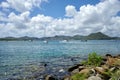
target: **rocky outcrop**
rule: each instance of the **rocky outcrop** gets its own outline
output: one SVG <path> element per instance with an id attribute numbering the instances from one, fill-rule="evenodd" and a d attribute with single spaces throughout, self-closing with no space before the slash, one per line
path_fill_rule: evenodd
<path id="1" fill-rule="evenodd" d="M 67 78 L 67 80 L 75 80 L 78 79 L 77 77 L 79 77 L 80 80 L 83 79 L 83 80 L 112 80 L 112 77 L 116 76 L 114 74 L 118 71 L 120 71 L 120 55 L 117 56 L 113 56 L 109 54 L 106 54 L 106 56 L 102 58 L 102 62 L 101 62 L 101 65 L 98 66 L 94 66 L 94 65 L 87 65 L 87 66 L 86 65 L 80 64 L 79 65 L 76 65 L 68 69 L 69 72 L 71 73 L 71 77 Z M 74 76 L 73 78 L 72 76 Z M 75 76 L 76 76 L 76 79 Z M 85 75 L 87 75 L 85 76 Z M 72 77 L 72 79 L 71 78 Z M 83 77 L 85 77 L 83 78 Z M 114 75 L 114 76 L 113 75 Z M 120 75 L 119 75 L 120 76 Z M 120 78 L 120 77 L 119 78 Z M 75 78 L 75 79 L 74 78 Z M 64 80 L 65 80 L 65 79 Z"/>
<path id="2" fill-rule="evenodd" d="M 102 80 L 100 77 L 96 76 L 91 76 L 86 80 Z"/>
<path id="3" fill-rule="evenodd" d="M 109 54 L 106 54 L 106 56 L 102 58 L 101 64 L 98 66 L 97 64 L 97 66 L 93 64 L 94 65 L 84 64 L 79 64 L 75 65 L 72 67 L 68 68 L 68 72 L 71 73 L 67 76 L 66 76 L 62 79 L 60 80 L 119 80 L 120 78 L 120 55 L 116 56 L 113 56 Z M 50 75 L 46 76 L 45 80 L 57 80 L 57 79 Z M 60 70 L 60 72 L 63 72 L 63 70 Z"/>
<path id="4" fill-rule="evenodd" d="M 106 71 L 103 67 L 97 67 L 93 68 L 95 69 L 97 73 L 102 74 Z"/>
<path id="5" fill-rule="evenodd" d="M 74 66 L 69 68 L 68 71 L 68 72 L 72 72 L 73 70 L 78 69 L 80 66 L 84 66 L 82 64 L 78 64 Z"/>
<path id="6" fill-rule="evenodd" d="M 54 79 L 56 78 L 51 75 L 47 75 L 45 78 L 45 80 L 56 80 L 58 79 Z"/>

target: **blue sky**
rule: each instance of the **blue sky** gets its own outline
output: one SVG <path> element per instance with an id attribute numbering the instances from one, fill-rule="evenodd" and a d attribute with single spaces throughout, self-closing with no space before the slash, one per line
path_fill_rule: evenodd
<path id="1" fill-rule="evenodd" d="M 100 0 L 48 0 L 47 2 L 43 2 L 40 7 L 34 7 L 34 8 L 31 12 L 31 17 L 34 16 L 36 16 L 38 14 L 43 14 L 47 16 L 51 16 L 55 18 L 58 18 L 63 17 L 61 18 L 65 17 L 65 7 L 68 5 L 72 5 L 76 7 L 76 10 L 79 10 L 80 6 L 89 4 L 94 5 L 100 2 Z M 14 10 L 15 9 L 8 9 L 10 10 L 16 13 L 17 14 L 21 14 L 19 12 Z M 2 0 L 0 1 L 1 3 L 5 1 L 7 0 Z M 0 12 L 1 11 L 4 9 L 0 8 Z"/>
<path id="2" fill-rule="evenodd" d="M 67 5 L 71 5 L 75 6 L 78 11 L 80 7 L 80 6 L 90 4 L 94 5 L 99 2 L 101 1 L 99 0 L 49 0 L 48 3 L 45 3 L 41 5 L 41 9 L 37 10 L 39 9 L 37 8 L 33 11 L 36 13 L 32 13 L 35 15 L 39 13 L 49 16 L 51 16 L 57 18 L 61 17 L 65 17 L 65 8 Z"/>
<path id="3" fill-rule="evenodd" d="M 76 35 L 87 35 L 91 33 L 100 32 L 102 32 L 110 36 L 112 36 L 116 37 L 116 36 L 120 37 L 120 1 L 118 0 L 0 0 L 0 37 L 15 36 L 13 37 L 27 36 L 38 37 L 42 37 L 44 36 L 44 32 L 46 29 L 46 36 L 65 35 L 71 35 L 69 36 Z"/>

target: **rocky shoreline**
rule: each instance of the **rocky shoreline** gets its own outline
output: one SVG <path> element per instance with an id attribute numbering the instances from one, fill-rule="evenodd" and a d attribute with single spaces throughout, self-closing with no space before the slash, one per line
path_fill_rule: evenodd
<path id="1" fill-rule="evenodd" d="M 59 79 L 56 77 L 55 76 L 55 75 L 50 74 L 45 76 L 45 80 L 120 80 L 120 55 L 114 56 L 110 55 L 112 54 L 107 54 L 103 57 L 102 57 L 99 55 L 95 53 L 91 53 L 90 55 L 89 53 L 88 59 L 84 61 L 83 61 L 79 64 L 73 66 L 69 68 L 68 69 L 69 74 L 64 76 L 63 78 Z M 61 68 L 60 72 L 64 72 L 63 68 L 62 70 Z"/>
<path id="2" fill-rule="evenodd" d="M 113 56 L 110 54 L 106 54 L 105 56 L 101 56 L 96 53 L 92 53 L 88 55 L 89 56 L 85 58 L 87 59 L 82 59 L 81 63 L 78 58 L 77 61 L 78 64 L 74 64 L 70 66 L 64 66 L 66 65 L 62 66 L 58 65 L 59 64 L 64 64 L 62 63 L 58 63 L 57 65 L 53 66 L 54 65 L 50 63 L 44 63 L 44 62 L 40 65 L 30 64 L 32 65 L 26 65 L 26 66 L 25 70 L 24 68 L 20 68 L 21 74 L 17 73 L 15 73 L 10 77 L 6 79 L 1 79 L 4 80 L 120 80 L 120 54 L 115 56 Z M 69 60 L 74 62 L 75 58 L 72 57 L 68 58 L 71 59 Z M 69 62 L 66 62 L 66 63 L 67 64 Z M 68 60 L 66 60 L 68 61 L 70 61 Z M 52 66 L 50 66 L 51 64 Z"/>

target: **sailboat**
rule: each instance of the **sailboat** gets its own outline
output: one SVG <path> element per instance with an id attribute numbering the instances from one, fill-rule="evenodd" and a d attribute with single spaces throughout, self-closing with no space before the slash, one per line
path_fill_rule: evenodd
<path id="1" fill-rule="evenodd" d="M 67 43 L 69 41 L 67 40 L 63 40 L 59 42 L 63 43 Z"/>
<path id="2" fill-rule="evenodd" d="M 46 27 L 44 30 L 44 37 L 46 37 Z M 48 40 L 45 40 L 42 42 L 47 43 L 48 43 Z"/>
<path id="3" fill-rule="evenodd" d="M 48 43 L 48 41 L 46 40 L 42 41 L 45 43 Z"/>
<path id="4" fill-rule="evenodd" d="M 87 42 L 87 40 L 81 40 L 81 42 Z"/>

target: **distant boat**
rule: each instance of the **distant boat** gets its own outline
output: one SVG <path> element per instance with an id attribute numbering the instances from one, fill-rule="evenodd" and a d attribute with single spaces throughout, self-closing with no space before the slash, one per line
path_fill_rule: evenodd
<path id="1" fill-rule="evenodd" d="M 48 41 L 46 40 L 42 41 L 45 43 L 48 43 Z"/>
<path id="2" fill-rule="evenodd" d="M 81 40 L 81 42 L 87 42 L 87 40 Z"/>
<path id="3" fill-rule="evenodd" d="M 46 37 L 46 27 L 44 30 L 44 37 Z M 42 41 L 45 43 L 48 43 L 48 41 L 46 40 Z"/>
<path id="4" fill-rule="evenodd" d="M 31 42 L 34 40 L 27 40 Z"/>
<path id="5" fill-rule="evenodd" d="M 60 42 L 64 43 L 68 42 L 68 40 L 63 40 Z"/>

